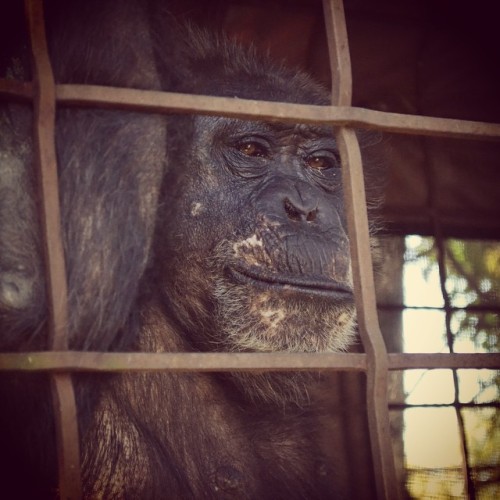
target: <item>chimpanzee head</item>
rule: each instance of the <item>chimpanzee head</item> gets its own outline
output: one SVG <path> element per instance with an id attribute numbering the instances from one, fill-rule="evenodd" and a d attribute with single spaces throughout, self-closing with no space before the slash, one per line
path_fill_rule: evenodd
<path id="1" fill-rule="evenodd" d="M 157 222 L 156 265 L 163 296 L 172 313 L 201 349 L 248 351 L 336 351 L 344 349 L 350 343 L 354 321 L 354 310 L 349 245 L 346 229 L 339 154 L 331 128 L 204 116 L 182 116 L 171 119 L 168 135 L 169 170 L 164 183 L 162 203 Z M 211 95 L 316 104 L 328 104 L 328 94 L 302 73 L 285 69 L 255 56 L 254 52 L 220 40 L 214 44 L 195 40 L 199 47 L 174 90 Z"/>

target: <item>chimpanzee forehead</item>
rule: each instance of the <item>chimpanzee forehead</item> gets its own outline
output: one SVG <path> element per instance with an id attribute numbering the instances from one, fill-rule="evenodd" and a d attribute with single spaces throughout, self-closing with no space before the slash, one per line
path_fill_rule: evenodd
<path id="1" fill-rule="evenodd" d="M 334 134 L 333 128 L 329 126 L 310 124 L 295 124 L 276 122 L 269 122 L 268 125 L 270 128 L 278 133 L 287 133 L 302 136 L 306 138 L 322 137 L 329 138 L 333 138 Z"/>
<path id="2" fill-rule="evenodd" d="M 303 124 L 268 121 L 247 120 L 241 119 L 218 117 L 208 118 L 215 121 L 215 127 L 225 134 L 227 132 L 247 134 L 262 132 L 265 133 L 267 132 L 282 135 L 294 135 L 301 136 L 305 138 L 333 138 L 334 133 L 334 129 L 330 126 L 310 124 Z"/>
<path id="3" fill-rule="evenodd" d="M 314 105 L 327 105 L 331 103 L 328 91 L 309 77 L 301 72 L 287 69 L 283 69 L 283 74 L 275 75 L 271 71 L 258 74 L 249 74 L 242 71 L 229 74 L 225 73 L 213 73 L 210 78 L 203 78 L 190 82 L 186 82 L 187 88 L 180 91 L 215 96 L 276 102 L 283 102 Z"/>

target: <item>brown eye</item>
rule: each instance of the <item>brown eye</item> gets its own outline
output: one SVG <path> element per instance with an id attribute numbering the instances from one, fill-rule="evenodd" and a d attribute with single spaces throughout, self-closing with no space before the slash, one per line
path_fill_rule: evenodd
<path id="1" fill-rule="evenodd" d="M 239 144 L 237 149 L 242 153 L 247 156 L 254 157 L 266 157 L 266 152 L 265 148 L 256 142 L 251 141 L 247 141 Z"/>
<path id="2" fill-rule="evenodd" d="M 333 162 L 331 159 L 324 156 L 312 156 L 308 158 L 307 158 L 306 162 L 309 167 L 316 170 L 324 170 L 333 166 Z"/>

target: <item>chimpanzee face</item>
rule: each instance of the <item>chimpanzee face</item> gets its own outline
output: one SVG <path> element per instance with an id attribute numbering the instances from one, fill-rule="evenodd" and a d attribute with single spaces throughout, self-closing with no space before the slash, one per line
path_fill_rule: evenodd
<path id="1" fill-rule="evenodd" d="M 354 322 L 354 313 L 349 246 L 345 225 L 339 154 L 330 128 L 269 123 L 197 116 L 190 125 L 192 139 L 187 149 L 177 148 L 171 163 L 175 180 L 168 186 L 166 228 L 159 218 L 158 231 L 175 237 L 162 239 L 167 296 L 178 305 L 184 302 L 206 312 L 203 326 L 192 321 L 197 313 L 183 311 L 183 319 L 193 329 L 206 331 L 203 341 L 223 349 L 251 351 L 335 351 L 345 348 L 350 341 Z"/>

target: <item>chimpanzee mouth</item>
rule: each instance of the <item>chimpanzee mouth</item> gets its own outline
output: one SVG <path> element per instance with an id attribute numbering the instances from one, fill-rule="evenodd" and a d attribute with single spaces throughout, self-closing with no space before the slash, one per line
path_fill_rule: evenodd
<path id="1" fill-rule="evenodd" d="M 273 273 L 260 269 L 251 269 L 238 266 L 238 268 L 232 267 L 227 267 L 226 270 L 230 277 L 236 282 L 253 285 L 267 290 L 272 289 L 277 289 L 283 292 L 287 292 L 314 297 L 338 301 L 353 301 L 353 293 L 352 288 L 346 285 L 330 279 L 318 278 L 307 278 L 291 275 Z"/>

